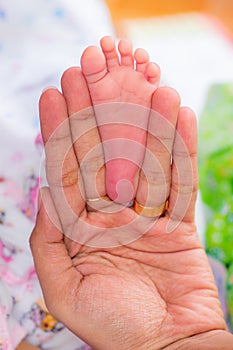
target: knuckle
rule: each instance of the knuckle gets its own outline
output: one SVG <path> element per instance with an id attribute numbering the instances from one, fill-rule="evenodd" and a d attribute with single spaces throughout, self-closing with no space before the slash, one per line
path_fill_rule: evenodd
<path id="1" fill-rule="evenodd" d="M 65 187 L 70 187 L 76 185 L 78 182 L 78 178 L 77 169 L 73 168 L 69 170 L 65 170 L 62 174 L 62 186 Z"/>
<path id="2" fill-rule="evenodd" d="M 67 131 L 67 127 L 59 127 L 51 136 L 46 145 L 48 147 L 52 145 L 56 146 L 57 148 L 57 143 L 64 143 L 64 144 L 68 143 L 66 142 L 71 140 L 69 129 Z"/>
<path id="3" fill-rule="evenodd" d="M 80 121 L 84 121 L 91 120 L 94 118 L 93 111 L 93 109 L 91 108 L 88 108 L 84 109 L 74 114 L 70 117 L 70 121 L 71 123 L 75 123 Z"/>
<path id="4" fill-rule="evenodd" d="M 156 169 L 147 169 L 146 173 L 143 171 L 140 172 L 140 180 L 144 181 L 142 182 L 147 182 L 151 184 L 151 185 L 155 185 L 169 183 L 170 181 L 170 174 L 164 172 L 160 169 L 154 170 Z"/>
<path id="5" fill-rule="evenodd" d="M 102 167 L 104 163 L 103 159 L 98 154 L 96 155 L 92 155 L 88 157 L 85 157 L 80 164 L 80 166 L 82 173 L 85 173 L 87 171 L 93 173 L 97 173 Z"/>
<path id="6" fill-rule="evenodd" d="M 188 183 L 185 183 L 175 182 L 173 180 L 172 185 L 172 190 L 178 195 L 186 195 L 193 194 L 193 193 L 198 191 L 198 185 L 196 181 Z"/>

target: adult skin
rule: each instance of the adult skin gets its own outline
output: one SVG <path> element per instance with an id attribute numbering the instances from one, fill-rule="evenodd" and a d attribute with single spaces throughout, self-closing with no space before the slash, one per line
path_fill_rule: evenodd
<path id="1" fill-rule="evenodd" d="M 101 43 L 103 54 L 91 46 L 84 53 L 82 59 L 82 70 L 73 68 L 65 72 L 62 79 L 62 93 L 55 89 L 48 89 L 41 95 L 40 106 L 41 124 L 46 153 L 47 173 L 49 188 L 43 188 L 40 195 L 40 206 L 35 227 L 30 242 L 38 275 L 49 311 L 73 332 L 97 350 L 140 349 L 152 350 L 163 349 L 233 349 L 233 336 L 227 332 L 213 276 L 204 249 L 198 238 L 194 218 L 196 196 L 198 188 L 197 171 L 197 142 L 196 119 L 194 113 L 188 108 L 180 108 L 180 98 L 174 90 L 166 87 L 150 90 L 150 110 L 146 146 L 150 153 L 144 152 L 142 161 L 144 172 L 135 177 L 134 195 L 139 202 L 148 207 L 157 207 L 169 197 L 168 207 L 164 215 L 156 218 L 139 215 L 131 208 L 119 205 L 110 200 L 101 207 L 102 200 L 98 201 L 99 206 L 87 212 L 88 199 L 114 193 L 113 189 L 105 183 L 105 166 L 94 168 L 93 164 L 101 164 L 105 150 L 97 147 L 100 143 L 101 128 L 96 121 L 96 93 L 104 95 L 104 91 L 114 91 L 114 102 L 130 102 L 130 95 L 137 96 L 139 81 L 147 80 L 145 72 L 147 63 L 139 69 L 139 57 L 135 57 L 137 69 L 133 68 L 133 56 L 125 43 L 119 45 L 120 61 L 116 59 L 116 49 L 112 39 L 104 38 Z M 95 126 L 76 140 L 75 133 L 89 122 Z M 145 178 L 145 174 L 153 174 L 154 170 L 149 153 L 157 160 L 160 166 L 156 170 L 156 175 Z M 82 169 L 83 159 L 94 149 L 98 149 L 93 158 L 88 156 Z M 91 107 L 85 117 L 80 117 L 79 111 Z M 61 171 L 62 189 L 57 175 Z M 69 211 L 64 204 L 64 195 L 68 204 Z M 96 184 L 87 179 L 96 178 Z M 83 180 L 77 175 L 80 169 Z M 73 145 L 67 154 L 68 145 Z M 126 126 L 120 125 L 120 132 Z M 75 114 L 75 122 L 70 119 Z M 157 121 L 154 129 L 153 120 Z M 112 95 L 107 102 L 111 103 Z"/>

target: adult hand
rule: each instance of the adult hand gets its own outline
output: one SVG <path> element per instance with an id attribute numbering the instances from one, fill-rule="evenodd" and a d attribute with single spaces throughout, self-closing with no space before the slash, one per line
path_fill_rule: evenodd
<path id="1" fill-rule="evenodd" d="M 179 97 L 173 89 L 159 87 L 152 95 L 152 102 L 148 127 L 147 143 L 141 172 L 135 179 L 137 183 L 136 200 L 146 208 L 140 215 L 133 209 L 107 200 L 87 201 L 106 195 L 104 156 L 91 99 L 84 77 L 79 69 L 73 68 L 65 73 L 62 80 L 63 94 L 52 88 L 44 92 L 40 101 L 42 132 L 45 144 L 49 188 L 43 188 L 40 195 L 40 206 L 35 227 L 30 242 L 38 275 L 49 311 L 79 337 L 96 349 L 190 349 L 195 349 L 195 340 L 200 347 L 200 334 L 228 338 L 226 327 L 221 309 L 216 287 L 205 252 L 198 238 L 194 221 L 195 201 L 198 187 L 197 180 L 197 139 L 195 114 L 187 108 L 179 108 Z M 155 218 L 146 216 L 152 211 L 147 207 L 160 208 L 169 199 L 165 214 Z M 150 160 L 155 158 L 157 163 Z"/>

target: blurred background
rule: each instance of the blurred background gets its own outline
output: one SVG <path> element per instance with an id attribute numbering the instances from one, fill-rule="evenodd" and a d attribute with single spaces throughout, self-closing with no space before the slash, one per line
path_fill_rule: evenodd
<path id="1" fill-rule="evenodd" d="M 170 85 L 180 93 L 183 105 L 187 105 L 195 111 L 198 119 L 199 133 L 199 164 L 200 192 L 197 204 L 196 220 L 199 234 L 209 256 L 220 292 L 220 296 L 224 312 L 230 329 L 233 325 L 233 136 L 233 0 L 227 0 L 165 0 L 159 1 L 151 0 L 135 1 L 115 0 L 106 0 L 117 36 L 131 39 L 135 47 L 142 47 L 148 50 L 152 61 L 156 62 L 160 65 L 162 73 L 161 85 Z"/>
<path id="2" fill-rule="evenodd" d="M 180 13 L 195 12 L 201 12 L 209 15 L 213 15 L 217 17 L 226 27 L 233 35 L 233 0 L 192 0 L 188 1 L 182 0 L 176 0 L 172 1 L 166 0 L 161 1 L 147 0 L 142 1 L 138 0 L 131 1 L 117 0 L 105 0 L 110 10 L 112 18 L 116 27 L 119 32 L 121 31 L 121 21 L 127 18 L 151 17 L 154 16 L 168 15 Z"/>

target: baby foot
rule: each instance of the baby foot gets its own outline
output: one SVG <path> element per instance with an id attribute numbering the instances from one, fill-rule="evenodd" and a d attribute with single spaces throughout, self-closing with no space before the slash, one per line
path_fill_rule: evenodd
<path id="1" fill-rule="evenodd" d="M 114 39 L 110 37 L 104 37 L 101 41 L 102 52 L 98 47 L 88 47 L 84 52 L 81 59 L 81 67 L 86 80 L 94 108 L 101 138 L 103 143 L 106 166 L 106 186 L 108 196 L 113 200 L 120 203 L 125 203 L 130 201 L 134 198 L 136 189 L 134 185 L 144 154 L 147 132 L 147 126 L 151 103 L 151 98 L 158 84 L 160 76 L 160 72 L 159 68 L 156 64 L 149 62 L 149 57 L 146 51 L 137 48 L 133 56 L 131 43 L 122 39 L 119 43 L 117 52 Z M 125 158 L 120 158 L 123 153 Z"/>

